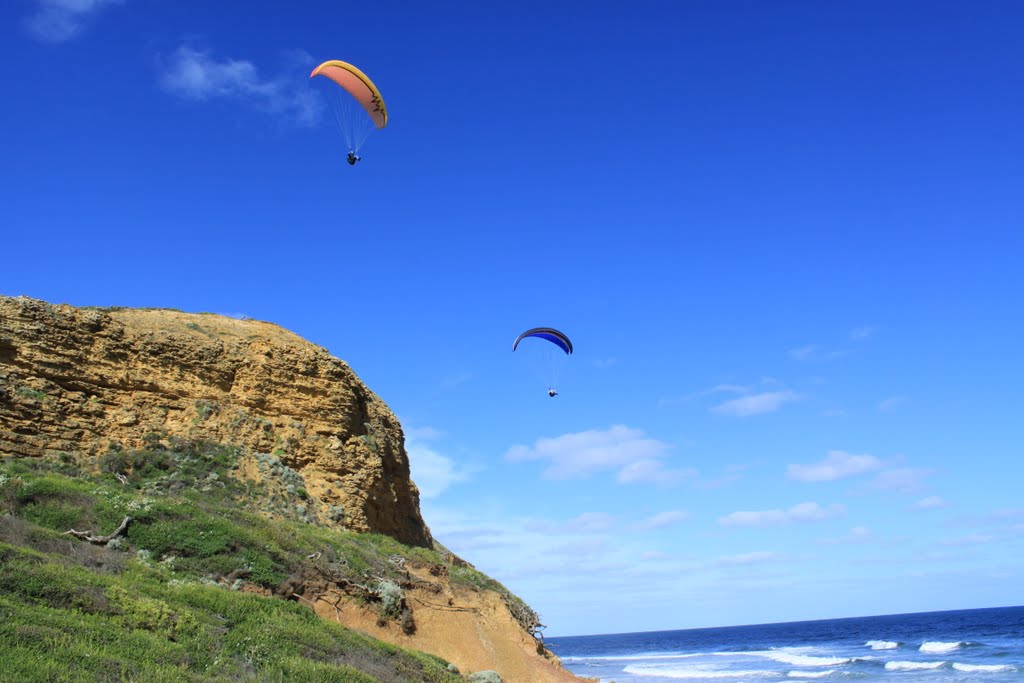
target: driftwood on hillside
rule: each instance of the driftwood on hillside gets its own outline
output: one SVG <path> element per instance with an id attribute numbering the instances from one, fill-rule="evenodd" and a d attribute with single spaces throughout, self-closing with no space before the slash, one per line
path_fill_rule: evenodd
<path id="1" fill-rule="evenodd" d="M 123 533 L 133 518 L 126 516 L 116 530 L 109 535 L 101 536 L 94 536 L 91 530 L 79 531 L 72 529 L 64 533 L 69 534 L 92 543 L 100 545 L 105 545 L 113 539 Z"/>

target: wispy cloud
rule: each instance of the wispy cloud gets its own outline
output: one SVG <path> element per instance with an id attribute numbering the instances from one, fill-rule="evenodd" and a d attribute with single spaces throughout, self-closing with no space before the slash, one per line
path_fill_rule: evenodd
<path id="1" fill-rule="evenodd" d="M 877 457 L 865 454 L 857 455 L 838 450 L 828 452 L 824 460 L 817 463 L 807 464 L 790 464 L 787 468 L 787 476 L 791 479 L 803 482 L 822 482 L 831 481 L 882 469 L 883 463 Z"/>
<path id="2" fill-rule="evenodd" d="M 712 411 L 721 414 L 739 417 L 743 417 L 774 412 L 785 404 L 801 400 L 802 396 L 793 391 L 786 390 L 782 391 L 765 392 L 744 396 L 726 401 L 712 408 Z"/>
<path id="3" fill-rule="evenodd" d="M 253 62 L 229 58 L 216 59 L 207 52 L 183 44 L 167 59 L 160 81 L 161 86 L 171 94 L 191 101 L 206 101 L 216 99 L 226 99 L 247 103 L 262 111 L 286 116 L 302 124 L 311 124 L 320 118 L 321 105 L 301 79 L 294 77 L 269 78 L 261 74 Z M 288 61 L 299 61 L 293 54 Z M 312 58 L 307 56 L 305 62 L 312 62 Z"/>
<path id="4" fill-rule="evenodd" d="M 917 493 L 924 487 L 923 480 L 932 474 L 932 470 L 916 468 L 893 468 L 879 473 L 872 482 L 872 488 L 895 491 L 902 493 Z"/>
<path id="5" fill-rule="evenodd" d="M 714 387 L 694 395 L 697 396 L 704 396 L 719 393 L 732 393 L 745 394 L 753 391 L 752 387 L 743 385 L 723 383 L 714 386 Z"/>
<path id="6" fill-rule="evenodd" d="M 608 531 L 616 524 L 617 518 L 611 514 L 599 512 L 587 512 L 565 521 L 537 520 L 528 520 L 523 527 L 528 531 L 549 534 L 561 534 L 574 535 L 582 533 L 596 533 Z"/>
<path id="7" fill-rule="evenodd" d="M 789 351 L 790 357 L 798 361 L 829 361 L 849 355 L 851 351 L 844 349 L 826 349 L 814 344 L 809 344 Z"/>
<path id="8" fill-rule="evenodd" d="M 939 496 L 928 496 L 917 501 L 914 505 L 914 509 L 927 510 L 948 507 L 949 503 Z"/>
<path id="9" fill-rule="evenodd" d="M 709 565 L 717 567 L 740 566 L 754 565 L 781 560 L 785 557 L 780 553 L 769 551 L 756 551 L 727 556 L 721 556 L 713 560 Z"/>
<path id="10" fill-rule="evenodd" d="M 108 6 L 121 4 L 124 0 L 34 0 L 35 10 L 25 21 L 25 27 L 32 36 L 43 42 L 56 43 L 67 41 L 82 31 L 93 17 Z"/>
<path id="11" fill-rule="evenodd" d="M 863 543 L 875 540 L 875 536 L 871 530 L 864 526 L 856 526 L 850 530 L 849 534 L 835 538 L 823 539 L 819 542 L 826 545 L 842 545 L 859 543 Z"/>
<path id="12" fill-rule="evenodd" d="M 747 465 L 741 465 L 735 464 L 726 466 L 722 475 L 717 477 L 709 478 L 699 478 L 692 483 L 696 488 L 703 489 L 713 489 L 723 487 L 742 479 L 747 468 Z"/>
<path id="13" fill-rule="evenodd" d="M 796 360 L 807 360 L 819 352 L 819 347 L 812 344 L 790 350 L 789 353 L 790 357 Z"/>
<path id="14" fill-rule="evenodd" d="M 540 438 L 532 446 L 518 445 L 509 449 L 505 457 L 510 461 L 547 460 L 550 464 L 543 474 L 548 479 L 568 479 L 586 477 L 601 471 L 615 471 L 618 481 L 623 483 L 672 481 L 691 474 L 687 471 L 667 468 L 664 461 L 671 447 L 668 443 L 648 437 L 642 430 L 630 428 L 623 425 L 616 425 L 604 430 L 591 430 L 567 434 L 552 438 Z"/>
<path id="15" fill-rule="evenodd" d="M 445 436 L 445 431 L 429 426 L 405 427 L 403 424 L 403 430 L 407 440 L 428 441 L 436 440 Z"/>
<path id="16" fill-rule="evenodd" d="M 710 388 L 697 391 L 684 395 L 661 398 L 658 402 L 659 406 L 666 406 L 678 403 L 691 401 L 721 393 L 744 394 L 750 393 L 754 389 L 745 386 L 732 384 L 719 384 Z"/>
<path id="17" fill-rule="evenodd" d="M 816 502 L 806 502 L 795 505 L 787 510 L 779 509 L 756 511 L 737 511 L 719 519 L 719 524 L 726 526 L 767 526 L 801 522 L 819 521 L 842 514 L 845 510 L 842 505 L 834 504 L 824 508 Z"/>
<path id="18" fill-rule="evenodd" d="M 873 477 L 865 484 L 865 488 L 908 494 L 918 493 L 925 488 L 924 479 L 933 474 L 931 469 L 895 466 L 901 459 L 896 458 L 888 463 L 870 454 L 851 454 L 844 451 L 830 451 L 821 462 L 806 464 L 792 464 L 787 466 L 787 477 L 793 480 L 808 483 L 834 481 L 865 474 L 874 473 Z M 915 507 L 939 506 L 941 499 L 934 497 L 921 500 Z"/>
<path id="19" fill-rule="evenodd" d="M 850 340 L 858 341 L 866 339 L 874 335 L 877 331 L 877 327 L 873 325 L 865 325 L 852 329 L 849 333 Z"/>
<path id="20" fill-rule="evenodd" d="M 646 519 L 639 523 L 638 528 L 644 531 L 660 530 L 680 523 L 690 518 L 690 513 L 679 510 L 671 510 L 658 513 Z"/>
<path id="21" fill-rule="evenodd" d="M 981 533 L 958 537 L 938 540 L 938 544 L 945 546 L 963 546 L 984 545 L 996 541 L 999 537 L 991 534 Z"/>
<path id="22" fill-rule="evenodd" d="M 910 398 L 906 396 L 899 395 L 893 396 L 880 401 L 877 407 L 880 412 L 889 413 L 901 408 L 910 402 Z"/>
<path id="23" fill-rule="evenodd" d="M 451 389 L 469 382 L 473 377 L 472 373 L 466 371 L 451 374 L 446 376 L 441 379 L 441 385 L 442 389 Z"/>
<path id="24" fill-rule="evenodd" d="M 418 428 L 406 431 L 406 450 L 410 463 L 411 477 L 424 499 L 436 498 L 451 486 L 469 479 L 472 473 L 472 469 L 458 464 L 452 459 L 443 455 L 425 442 L 440 437 L 441 432 L 429 427 Z"/>
<path id="25" fill-rule="evenodd" d="M 854 349 L 837 347 L 831 345 L 823 346 L 812 342 L 789 350 L 788 354 L 793 360 L 804 362 L 820 362 L 829 361 L 844 357 L 854 353 Z M 865 325 L 850 330 L 847 335 L 848 341 L 861 342 L 874 334 L 876 330 L 875 326 Z"/>

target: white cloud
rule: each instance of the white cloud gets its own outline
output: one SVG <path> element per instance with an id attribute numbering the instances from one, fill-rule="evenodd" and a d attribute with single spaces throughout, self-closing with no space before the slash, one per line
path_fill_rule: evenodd
<path id="1" fill-rule="evenodd" d="M 640 530 L 649 531 L 663 529 L 677 524 L 690 518 L 690 513 L 679 510 L 671 510 L 658 513 L 642 521 L 639 525 Z"/>
<path id="2" fill-rule="evenodd" d="M 436 498 L 452 485 L 468 480 L 472 472 L 470 468 L 459 466 L 456 462 L 423 443 L 423 439 L 438 438 L 441 433 L 429 427 L 417 428 L 406 431 L 406 450 L 410 464 L 410 475 L 424 499 Z"/>
<path id="3" fill-rule="evenodd" d="M 446 435 L 444 431 L 428 426 L 421 427 L 405 427 L 404 432 L 406 439 L 412 441 L 430 441 L 439 439 Z"/>
<path id="4" fill-rule="evenodd" d="M 822 462 L 810 464 L 792 464 L 787 467 L 787 476 L 791 479 L 803 482 L 820 482 L 831 481 L 880 469 L 883 463 L 873 455 L 856 455 L 841 451 L 830 451 Z"/>
<path id="5" fill-rule="evenodd" d="M 207 52 L 194 49 L 186 45 L 178 48 L 167 61 L 160 82 L 163 88 L 171 94 L 193 101 L 204 101 L 214 99 L 229 99 L 247 102 L 259 109 L 270 113 L 286 115 L 301 123 L 308 124 L 315 122 L 320 117 L 320 104 L 311 91 L 298 78 L 265 78 L 251 61 L 230 59 L 216 60 Z M 296 62 L 299 58 L 294 55 L 289 59 Z"/>
<path id="6" fill-rule="evenodd" d="M 189 99 L 202 100 L 219 97 L 233 97 L 257 95 L 271 96 L 275 89 L 274 85 L 261 79 L 255 66 L 249 61 L 228 59 L 218 62 L 206 53 L 182 45 L 171 57 L 169 67 L 161 79 L 161 83 L 169 92 Z"/>
<path id="7" fill-rule="evenodd" d="M 623 425 L 617 425 L 605 430 L 592 430 L 567 434 L 552 438 L 540 438 L 532 446 L 518 445 L 509 449 L 505 456 L 508 461 L 547 460 L 551 463 L 544 473 L 545 478 L 564 479 L 586 477 L 598 472 L 611 470 L 615 471 L 618 481 L 625 483 L 654 481 L 661 482 L 679 478 L 687 473 L 683 471 L 666 469 L 663 461 L 671 447 L 668 443 L 647 437 L 642 430 L 629 428 Z"/>
<path id="8" fill-rule="evenodd" d="M 668 469 L 661 460 L 649 459 L 631 463 L 620 469 L 616 476 L 617 481 L 621 483 L 639 483 L 648 482 L 664 484 L 673 484 L 684 478 L 695 478 L 698 474 L 695 469 Z"/>
<path id="9" fill-rule="evenodd" d="M 844 513 L 844 508 L 840 505 L 831 505 L 825 508 L 814 502 L 806 502 L 795 505 L 787 510 L 778 509 L 758 511 L 737 511 L 719 519 L 719 524 L 726 526 L 763 526 L 802 522 L 820 521 Z"/>
<path id="10" fill-rule="evenodd" d="M 920 510 L 943 508 L 948 506 L 948 502 L 938 496 L 930 496 L 918 500 L 914 505 L 915 508 Z"/>
<path id="11" fill-rule="evenodd" d="M 733 416 L 742 417 L 773 412 L 779 409 L 783 404 L 800 400 L 801 396 L 793 391 L 787 391 L 766 392 L 732 399 L 712 408 L 712 412 Z"/>
<path id="12" fill-rule="evenodd" d="M 92 17 L 105 7 L 122 3 L 122 0 L 35 0 L 36 11 L 26 20 L 26 29 L 36 38 L 44 42 L 56 43 L 68 40 L 81 32 Z"/>
<path id="13" fill-rule="evenodd" d="M 924 487 L 924 479 L 934 473 L 930 469 L 903 467 L 891 467 L 875 456 L 864 454 L 860 455 L 850 454 L 844 451 L 830 451 L 824 460 L 810 464 L 792 464 L 787 467 L 787 478 L 803 482 L 827 482 L 868 473 L 876 473 L 867 485 L 871 489 L 892 491 L 909 494 L 921 491 Z M 924 499 L 934 507 L 941 499 Z M 916 507 L 922 507 L 921 502 Z"/>

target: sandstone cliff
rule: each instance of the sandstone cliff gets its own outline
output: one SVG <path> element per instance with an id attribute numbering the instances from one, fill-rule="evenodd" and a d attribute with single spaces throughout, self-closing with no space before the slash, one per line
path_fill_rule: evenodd
<path id="1" fill-rule="evenodd" d="M 431 546 L 432 539 L 419 511 L 418 491 L 411 480 L 401 427 L 391 410 L 363 384 L 345 362 L 275 324 L 208 314 L 190 314 L 169 310 L 125 309 L 82 309 L 25 298 L 0 297 L 0 453 L 40 457 L 66 453 L 94 459 L 111 449 L 140 449 L 153 437 L 197 437 L 244 447 L 251 457 L 246 475 L 279 486 L 278 508 L 324 525 L 387 534 L 410 545 Z"/>
<path id="2" fill-rule="evenodd" d="M 76 308 L 25 298 L 0 296 L 0 455 L 69 460 L 95 470 L 112 451 L 144 449 L 179 439 L 211 441 L 240 447 L 241 459 L 234 476 L 260 482 L 268 500 L 255 502 L 264 513 L 342 530 L 383 533 L 411 546 L 436 547 L 419 509 L 418 491 L 411 480 L 401 427 L 390 409 L 362 383 L 345 362 L 272 323 L 169 310 Z M 380 617 L 371 605 L 345 598 L 343 583 L 313 581 L 294 586 L 298 597 L 320 615 L 389 642 L 436 654 L 466 671 L 497 670 L 505 683 L 568 683 L 581 680 L 564 670 L 553 656 L 539 648 L 521 609 L 537 616 L 503 590 L 479 588 L 449 579 L 447 564 L 410 564 L 401 588 L 415 626 L 414 633 Z M 449 563 L 466 564 L 441 549 Z"/>

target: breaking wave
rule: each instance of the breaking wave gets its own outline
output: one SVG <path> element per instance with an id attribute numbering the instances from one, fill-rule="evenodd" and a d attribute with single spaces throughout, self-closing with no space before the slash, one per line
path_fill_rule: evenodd
<path id="1" fill-rule="evenodd" d="M 1011 672 L 1016 671 L 1016 667 L 1009 665 L 982 665 L 955 663 L 951 666 L 956 670 L 967 673 L 990 673 Z"/>
<path id="2" fill-rule="evenodd" d="M 572 656 L 560 657 L 561 661 L 566 662 L 609 661 L 640 661 L 686 659 L 706 656 L 706 653 L 671 653 L 659 654 L 654 653 L 650 654 L 622 655 L 578 656 Z"/>
<path id="3" fill-rule="evenodd" d="M 963 641 L 952 642 L 930 641 L 922 644 L 919 649 L 922 653 L 941 654 L 946 654 L 961 649 L 969 644 Z"/>
<path id="4" fill-rule="evenodd" d="M 828 669 L 830 670 L 818 671 L 803 671 L 795 670 L 788 673 L 788 677 L 797 678 L 810 679 L 827 677 L 835 673 L 835 670 Z"/>
<path id="5" fill-rule="evenodd" d="M 668 678 L 681 680 L 692 679 L 702 680 L 709 679 L 719 679 L 723 680 L 734 679 L 748 680 L 757 679 L 762 680 L 777 679 L 783 676 L 782 672 L 767 670 L 717 670 L 699 667 L 654 667 L 630 665 L 622 669 L 626 673 L 641 676 Z"/>
<path id="6" fill-rule="evenodd" d="M 933 670 L 938 669 L 945 665 L 946 661 L 930 662 L 898 661 L 890 661 L 885 664 L 885 669 L 891 671 L 914 671 Z"/>
<path id="7" fill-rule="evenodd" d="M 769 650 L 767 651 L 743 652 L 738 654 L 757 656 L 761 656 L 785 664 L 802 667 L 808 666 L 812 667 L 819 666 L 837 666 L 851 663 L 853 659 L 849 658 L 820 656 L 800 654 L 783 650 Z"/>
<path id="8" fill-rule="evenodd" d="M 870 640 L 865 643 L 865 646 L 869 647 L 873 650 L 890 650 L 899 648 L 900 643 L 894 641 L 876 640 Z"/>

